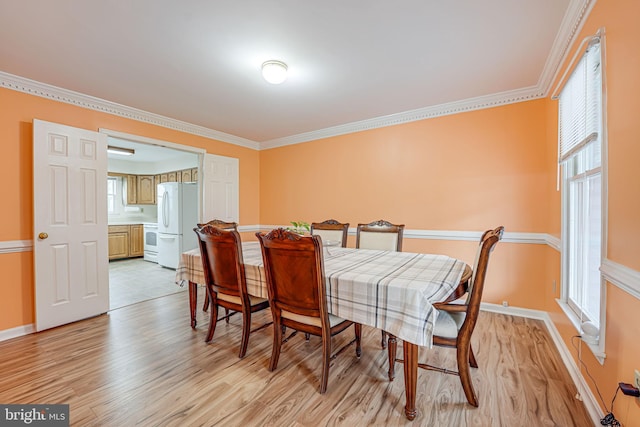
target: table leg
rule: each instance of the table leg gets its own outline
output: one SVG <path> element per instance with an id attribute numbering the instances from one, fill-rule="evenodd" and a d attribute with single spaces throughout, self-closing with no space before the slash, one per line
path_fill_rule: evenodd
<path id="1" fill-rule="evenodd" d="M 197 285 L 195 282 L 189 281 L 189 303 L 191 323 L 191 327 L 194 328 L 196 327 L 196 317 L 197 295 Z"/>
<path id="2" fill-rule="evenodd" d="M 405 396 L 406 394 L 405 414 L 407 419 L 412 420 L 416 419 L 417 412 L 415 404 L 418 368 L 418 346 L 403 339 L 404 361 Z"/>

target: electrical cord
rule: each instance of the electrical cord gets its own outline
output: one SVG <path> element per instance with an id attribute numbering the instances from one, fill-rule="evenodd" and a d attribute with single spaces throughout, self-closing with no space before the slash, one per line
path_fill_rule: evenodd
<path id="1" fill-rule="evenodd" d="M 613 407 L 617 394 L 620 389 L 619 385 L 615 392 L 611 404 L 611 411 L 606 414 L 600 421 L 601 425 L 606 426 L 614 427 L 618 427 L 620 426 L 620 422 L 616 419 L 612 411 L 613 411 Z"/>
<path id="2" fill-rule="evenodd" d="M 613 413 L 613 407 L 617 394 L 620 389 L 619 385 L 614 394 L 611 404 L 611 410 L 609 410 L 600 392 L 595 379 L 591 375 L 586 365 L 582 360 L 579 348 L 575 344 L 574 339 L 576 338 L 580 339 L 582 335 L 576 335 L 571 337 L 571 341 L 572 345 L 576 351 L 579 355 L 578 358 L 586 373 L 593 383 L 596 389 L 598 395 L 607 413 L 600 421 L 600 424 L 604 426 L 619 427 L 620 425 L 619 421 L 615 417 Z"/>

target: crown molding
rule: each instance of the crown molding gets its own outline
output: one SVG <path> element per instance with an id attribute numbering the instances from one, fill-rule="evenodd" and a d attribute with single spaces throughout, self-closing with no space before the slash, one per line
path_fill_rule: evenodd
<path id="1" fill-rule="evenodd" d="M 544 68 L 538 83 L 538 87 L 543 88 L 544 97 L 548 95 L 552 85 L 558 78 L 559 74 L 562 70 L 561 66 L 565 63 L 571 48 L 583 27 L 585 22 L 597 0 L 571 0 L 553 44 L 552 49 L 548 57 Z"/>
<path id="2" fill-rule="evenodd" d="M 336 136 L 432 118 L 516 103 L 546 97 L 552 84 L 556 79 L 575 39 L 581 30 L 588 15 L 595 4 L 597 0 L 571 0 L 553 44 L 552 48 L 536 86 L 463 100 L 409 111 L 351 123 L 266 141 L 260 143 L 261 149 L 269 149 Z"/>
<path id="3" fill-rule="evenodd" d="M 174 130 L 236 145 L 256 150 L 260 149 L 260 143 L 233 135 L 148 112 L 87 95 L 6 73 L 0 71 L 0 86 L 9 89 L 73 105 L 84 108 L 109 114 Z"/>
<path id="4" fill-rule="evenodd" d="M 545 96 L 543 91 L 536 86 L 472 98 L 408 111 L 350 123 L 276 139 L 261 142 L 261 149 L 269 149 L 352 133 L 370 130 L 432 118 L 494 107 L 541 98 Z"/>
<path id="5" fill-rule="evenodd" d="M 0 71 L 0 86 L 5 88 L 118 116 L 220 141 L 256 150 L 264 150 L 342 135 L 433 118 L 532 100 L 546 97 L 552 84 L 556 79 L 573 42 L 580 31 L 596 0 L 571 0 L 538 82 L 535 86 L 462 100 L 408 111 L 350 123 L 262 142 L 255 141 L 137 109 L 6 73 Z"/>

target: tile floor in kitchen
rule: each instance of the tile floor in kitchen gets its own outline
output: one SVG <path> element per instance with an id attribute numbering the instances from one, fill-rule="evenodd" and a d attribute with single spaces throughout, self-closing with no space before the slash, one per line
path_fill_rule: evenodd
<path id="1" fill-rule="evenodd" d="M 179 292 L 189 290 L 187 285 L 181 287 L 175 283 L 175 270 L 165 268 L 155 263 L 145 261 L 141 258 L 128 259 L 109 261 L 110 310 Z"/>

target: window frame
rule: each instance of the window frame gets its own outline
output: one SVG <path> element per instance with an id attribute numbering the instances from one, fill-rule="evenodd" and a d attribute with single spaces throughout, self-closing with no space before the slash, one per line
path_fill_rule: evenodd
<path id="1" fill-rule="evenodd" d="M 599 174 L 601 179 L 600 198 L 600 265 L 598 266 L 600 287 L 599 322 L 599 339 L 597 344 L 585 343 L 602 365 L 606 357 L 605 350 L 606 312 L 606 281 L 602 273 L 602 264 L 607 258 L 607 227 L 608 219 L 607 190 L 608 186 L 607 125 L 605 58 L 605 45 L 604 32 L 601 28 L 596 36 L 600 38 L 600 126 L 598 136 L 600 144 L 600 166 L 589 168 L 583 165 L 577 167 L 571 162 L 585 162 L 585 158 L 578 158 L 578 156 L 586 156 L 591 144 L 588 142 L 574 153 L 569 155 L 565 161 L 560 162 L 560 140 L 561 118 L 558 119 L 559 145 L 559 163 L 562 169 L 561 188 L 561 242 L 561 296 L 558 303 L 578 332 L 582 332 L 581 324 L 584 318 L 584 307 L 580 306 L 577 311 L 574 302 L 570 299 L 571 288 L 569 263 L 571 262 L 569 249 L 571 244 L 569 232 L 571 226 L 570 219 L 570 193 L 567 187 L 573 181 L 587 180 L 591 177 Z M 578 65 L 586 53 L 586 49 L 579 58 Z M 570 171 L 569 168 L 579 168 L 579 172 Z M 584 41 L 591 41 L 594 36 L 590 36 Z M 575 68 L 571 70 L 572 74 Z"/>

